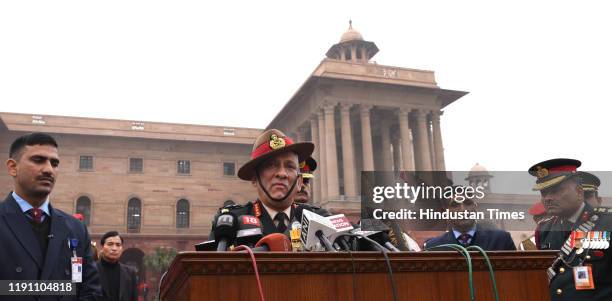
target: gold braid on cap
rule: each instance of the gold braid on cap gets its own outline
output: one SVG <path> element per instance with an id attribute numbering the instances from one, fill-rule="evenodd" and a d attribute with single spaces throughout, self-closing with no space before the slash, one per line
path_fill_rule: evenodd
<path id="1" fill-rule="evenodd" d="M 583 190 L 586 191 L 597 191 L 598 189 L 598 187 L 594 185 L 588 184 L 582 184 Z"/>
<path id="2" fill-rule="evenodd" d="M 285 147 L 286 143 L 284 139 L 282 137 L 278 137 L 276 134 L 272 134 L 270 137 L 269 147 L 275 150 Z"/>

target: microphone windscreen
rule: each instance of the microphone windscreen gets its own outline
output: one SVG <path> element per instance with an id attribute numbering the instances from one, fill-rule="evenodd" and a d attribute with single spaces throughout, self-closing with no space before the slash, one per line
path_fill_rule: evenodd
<path id="1" fill-rule="evenodd" d="M 269 251 L 276 252 L 287 252 L 292 251 L 290 239 L 286 235 L 279 233 L 273 233 L 268 235 L 267 235 L 257 242 L 256 247 L 267 246 Z"/>
<path id="2" fill-rule="evenodd" d="M 237 223 L 236 218 L 233 214 L 229 212 L 225 212 L 217 217 L 214 230 L 215 235 L 215 239 L 218 241 L 222 239 L 225 239 L 229 241 L 233 240 L 235 238 L 237 230 Z"/>

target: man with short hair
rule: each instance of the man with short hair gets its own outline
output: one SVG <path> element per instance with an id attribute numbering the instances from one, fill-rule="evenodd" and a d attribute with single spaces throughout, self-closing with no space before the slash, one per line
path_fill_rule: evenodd
<path id="1" fill-rule="evenodd" d="M 607 275 L 612 268 L 612 253 L 609 247 L 609 237 L 612 226 L 612 210 L 605 208 L 594 208 L 585 202 L 581 174 L 577 169 L 581 164 L 579 160 L 561 158 L 544 161 L 534 165 L 529 169 L 529 173 L 536 177 L 536 186 L 532 189 L 541 193 L 541 200 L 549 217 L 538 224 L 539 248 L 544 249 L 551 249 L 560 250 L 557 258 L 547 270 L 551 300 L 612 300 L 612 278 Z"/>
<path id="2" fill-rule="evenodd" d="M 239 178 L 245 181 L 249 181 L 256 191 L 257 199 L 244 205 L 235 205 L 230 208 L 223 208 L 236 216 L 245 215 L 253 215 L 261 221 L 263 235 L 274 233 L 283 233 L 288 234 L 292 221 L 301 221 L 302 213 L 304 209 L 326 216 L 331 215 L 325 210 L 309 204 L 299 203 L 294 203 L 294 199 L 302 184 L 302 175 L 299 168 L 299 163 L 310 157 L 314 149 L 314 144 L 307 142 L 294 143 L 292 139 L 279 130 L 271 129 L 262 133 L 256 140 L 253 146 L 250 160 L 241 167 L 238 172 Z M 214 239 L 215 233 L 215 217 L 209 237 L 210 240 Z"/>
<path id="3" fill-rule="evenodd" d="M 311 157 L 300 163 L 300 171 L 302 175 L 301 179 L 302 183 L 302 188 L 298 192 L 295 197 L 294 201 L 297 203 L 312 203 L 313 199 L 312 181 L 314 180 L 314 172 L 317 168 L 317 164 L 315 160 Z"/>
<path id="4" fill-rule="evenodd" d="M 50 135 L 42 133 L 31 133 L 18 138 L 10 145 L 9 158 L 6 162 L 8 174 L 14 179 L 14 189 L 0 205 L 0 280 L 55 280 L 72 281 L 76 287 L 76 296 L 66 296 L 63 300 L 94 300 L 101 295 L 99 277 L 93 261 L 89 235 L 85 225 L 70 215 L 52 206 L 49 197 L 57 180 L 60 161 L 57 142 Z M 56 296 L 41 296 L 36 300 L 57 300 Z"/>
<path id="5" fill-rule="evenodd" d="M 475 245 L 480 247 L 486 251 L 499 250 L 517 250 L 509 233 L 505 231 L 484 226 L 480 224 L 474 219 L 466 218 L 462 219 L 448 219 L 448 223 L 451 230 L 437 237 L 431 238 L 425 242 L 425 249 L 429 249 L 446 244 L 458 244 L 466 247 Z M 451 198 L 445 203 L 448 212 L 475 213 L 478 204 L 471 198 L 462 195 Z M 449 250 L 440 248 L 435 250 Z"/>
<path id="6" fill-rule="evenodd" d="M 136 272 L 132 267 L 119 262 L 123 251 L 123 239 L 117 231 L 109 231 L 103 235 L 100 241 L 101 245 L 100 260 L 96 264 L 100 274 L 100 280 L 106 301 L 136 301 L 138 298 L 138 289 L 137 291 L 138 280 Z"/>

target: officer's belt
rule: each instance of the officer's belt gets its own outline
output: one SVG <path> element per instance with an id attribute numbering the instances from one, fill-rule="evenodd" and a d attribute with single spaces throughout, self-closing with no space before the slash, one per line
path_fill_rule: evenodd
<path id="1" fill-rule="evenodd" d="M 573 236 L 572 238 L 571 232 L 561 249 L 557 258 L 553 262 L 551 266 L 547 269 L 547 273 L 549 282 L 550 283 L 557 274 L 556 270 L 563 262 L 563 256 L 569 256 L 573 249 L 571 246 Z M 590 219 L 584 222 L 577 227 L 577 230 L 583 232 L 588 233 L 594 228 L 595 224 L 594 222 L 599 219 L 598 215 L 593 214 Z"/>

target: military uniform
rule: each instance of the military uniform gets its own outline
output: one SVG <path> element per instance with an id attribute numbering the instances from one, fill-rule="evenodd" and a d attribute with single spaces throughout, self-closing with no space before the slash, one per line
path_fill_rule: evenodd
<path id="1" fill-rule="evenodd" d="M 612 228 L 612 209 L 606 208 L 593 208 L 586 204 L 579 218 L 574 224 L 556 218 L 552 218 L 540 223 L 540 245 L 542 249 L 561 249 L 559 256 L 548 270 L 550 285 L 551 300 L 612 300 L 612 278 L 608 274 L 612 272 L 612 252 L 609 245 L 609 235 Z M 589 230 L 584 233 L 596 233 L 607 232 L 608 245 L 594 246 L 598 249 L 586 248 L 576 241 L 572 242 L 572 230 L 576 231 Z M 576 290 L 575 282 L 573 269 L 580 266 L 591 266 L 594 289 Z"/>
<path id="2" fill-rule="evenodd" d="M 246 203 L 245 205 L 233 205 L 224 207 L 220 209 L 227 209 L 237 217 L 241 215 L 251 215 L 256 217 L 261 221 L 263 236 L 270 234 L 279 232 L 272 219 L 259 199 L 255 201 Z M 292 204 L 291 213 L 289 217 L 290 224 L 295 221 L 301 222 L 302 217 L 302 213 L 304 209 L 308 210 L 323 216 L 329 216 L 332 214 L 320 207 L 309 204 L 299 203 Z M 209 236 L 209 240 L 215 240 L 214 232 L 215 226 L 214 222 L 217 220 L 217 216 L 220 214 L 220 210 L 213 219 L 212 231 Z M 288 236 L 289 226 L 286 232 Z"/>
<path id="3" fill-rule="evenodd" d="M 584 300 L 595 301 L 612 300 L 612 278 L 608 274 L 612 269 L 612 251 L 610 251 L 610 232 L 612 228 L 612 209 L 600 207 L 594 208 L 586 202 L 582 202 L 574 214 L 562 213 L 572 218 L 563 219 L 557 216 L 552 216 L 540 222 L 536 231 L 539 249 L 559 250 L 559 255 L 547 270 L 551 300 Z M 529 173 L 537 178 L 534 190 L 542 191 L 543 202 L 553 204 L 560 201 L 550 189 L 565 182 L 570 179 L 582 178 L 583 174 L 577 171 L 582 162 L 571 159 L 554 159 L 538 163 L 529 169 Z M 578 202 L 582 199 L 577 199 L 565 201 Z"/>

